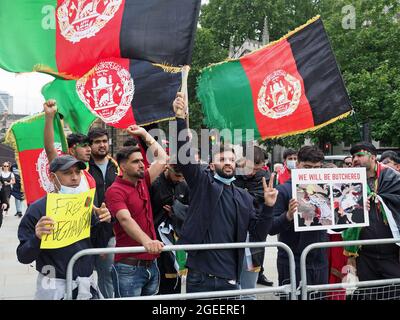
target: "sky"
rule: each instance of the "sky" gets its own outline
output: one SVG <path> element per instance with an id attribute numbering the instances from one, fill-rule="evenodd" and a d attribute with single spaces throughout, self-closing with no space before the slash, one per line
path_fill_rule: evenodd
<path id="1" fill-rule="evenodd" d="M 4 91 L 13 96 L 13 114 L 33 114 L 39 112 L 43 109 L 44 98 L 41 94 L 41 88 L 47 83 L 52 81 L 54 77 L 45 74 L 37 73 L 29 73 L 17 74 L 8 72 L 0 69 L 0 91 Z M 202 4 L 208 3 L 210 0 L 202 0 Z"/>
<path id="2" fill-rule="evenodd" d="M 33 114 L 42 110 L 43 108 L 44 99 L 41 94 L 41 87 L 54 79 L 53 77 L 45 74 L 37 73 L 27 73 L 17 74 L 8 72 L 0 69 L 0 91 L 4 91 L 13 96 L 13 114 Z"/>

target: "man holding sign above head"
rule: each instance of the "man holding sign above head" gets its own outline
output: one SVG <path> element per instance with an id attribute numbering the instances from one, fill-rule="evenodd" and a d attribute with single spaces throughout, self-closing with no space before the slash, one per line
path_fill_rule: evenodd
<path id="1" fill-rule="evenodd" d="M 99 208 L 93 209 L 93 200 L 94 190 L 81 190 L 81 171 L 86 168 L 85 163 L 69 155 L 65 155 L 54 158 L 50 165 L 50 180 L 54 185 L 56 192 L 49 194 L 33 203 L 26 212 L 19 226 L 18 233 L 20 243 L 17 249 L 17 257 L 20 262 L 26 264 L 36 261 L 36 268 L 39 273 L 36 287 L 35 299 L 54 300 L 64 299 L 66 272 L 68 263 L 73 255 L 82 250 L 92 247 L 90 238 L 94 233 L 103 234 L 98 230 L 111 221 L 111 216 L 104 204 Z M 78 299 L 95 299 L 101 297 L 97 284 L 93 276 L 94 264 L 94 256 L 84 256 L 76 262 L 73 272 L 73 298 Z"/>

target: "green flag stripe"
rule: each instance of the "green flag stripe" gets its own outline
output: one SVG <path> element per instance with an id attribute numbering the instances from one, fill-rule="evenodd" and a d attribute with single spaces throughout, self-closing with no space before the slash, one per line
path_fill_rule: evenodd
<path id="1" fill-rule="evenodd" d="M 19 153 L 25 150 L 29 150 L 40 149 L 44 147 L 44 128 L 45 122 L 44 113 L 39 114 L 25 118 L 13 124 L 11 129 L 14 135 L 16 146 Z M 56 142 L 62 142 L 62 150 L 67 150 L 64 133 L 58 116 L 54 122 L 54 136 Z"/>
<path id="2" fill-rule="evenodd" d="M 22 0 L 12 1 L 8 0 L 0 0 L 0 37 L 1 41 L 0 48 L 0 67 L 13 72 L 32 71 L 32 66 L 38 63 L 42 63 L 46 67 L 57 71 L 55 50 L 56 41 L 55 16 L 54 11 L 57 5 L 57 0 L 51 0 L 42 1 Z"/>
<path id="3" fill-rule="evenodd" d="M 44 140 L 43 136 L 44 132 L 44 116 L 41 114 L 32 116 L 17 122 L 13 124 L 12 129 L 15 138 L 17 149 L 20 152 L 26 150 L 31 150 L 43 148 L 44 144 Z"/>
<path id="4" fill-rule="evenodd" d="M 56 99 L 58 111 L 63 115 L 65 121 L 73 132 L 78 132 L 86 135 L 92 123 L 96 120 L 96 116 L 92 114 L 80 99 L 76 91 L 76 81 L 56 80 L 45 85 L 42 89 L 42 93 L 46 100 L 51 99 Z"/>
<path id="5" fill-rule="evenodd" d="M 198 97 L 202 104 L 204 113 L 207 120 L 207 127 L 212 128 L 222 129 L 226 128 L 233 129 L 254 129 L 255 138 L 259 138 L 253 107 L 252 93 L 249 81 L 242 67 L 240 61 L 234 61 L 213 66 L 206 69 L 202 72 L 199 80 L 197 91 Z"/>

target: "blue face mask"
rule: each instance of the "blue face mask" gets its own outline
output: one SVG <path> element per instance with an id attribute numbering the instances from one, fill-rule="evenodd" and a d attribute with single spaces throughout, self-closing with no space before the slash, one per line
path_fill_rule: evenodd
<path id="1" fill-rule="evenodd" d="M 296 169 L 296 162 L 298 161 L 294 160 L 287 160 L 286 163 L 287 168 L 290 170 Z"/>
<path id="2" fill-rule="evenodd" d="M 235 182 L 236 178 L 234 176 L 230 178 L 224 178 L 219 175 L 217 174 L 219 173 L 215 173 L 214 176 L 215 179 L 227 185 L 230 185 L 234 180 Z"/>

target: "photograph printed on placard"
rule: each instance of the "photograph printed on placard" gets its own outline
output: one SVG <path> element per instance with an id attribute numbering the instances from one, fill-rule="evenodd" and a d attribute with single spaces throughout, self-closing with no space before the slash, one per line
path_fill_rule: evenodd
<path id="1" fill-rule="evenodd" d="M 364 215 L 364 211 L 363 204 L 364 200 L 363 195 L 363 187 L 361 183 L 343 183 L 339 184 L 333 184 L 333 195 L 335 218 L 335 224 L 346 224 L 363 223 L 365 222 Z"/>
<path id="2" fill-rule="evenodd" d="M 332 225 L 332 212 L 330 194 L 330 188 L 328 184 L 310 184 L 304 185 L 297 185 L 298 213 L 299 223 L 299 227 L 312 226 Z"/>

